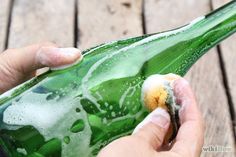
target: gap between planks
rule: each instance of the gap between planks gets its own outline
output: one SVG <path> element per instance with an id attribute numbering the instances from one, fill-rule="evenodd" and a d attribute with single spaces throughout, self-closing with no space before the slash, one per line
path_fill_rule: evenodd
<path id="1" fill-rule="evenodd" d="M 14 0 L 10 0 L 9 8 L 8 11 L 7 16 L 8 14 L 7 20 L 6 33 L 3 50 L 7 49 L 8 48 L 9 38 L 11 23 L 12 15 L 14 3 Z"/>
<path id="2" fill-rule="evenodd" d="M 219 59 L 220 67 L 222 74 L 222 79 L 225 91 L 225 92 L 227 99 L 229 107 L 229 111 L 231 118 L 232 124 L 232 128 L 234 136 L 235 140 L 236 139 L 235 126 L 236 122 L 235 124 L 235 120 L 234 105 L 232 99 L 231 92 L 230 92 L 228 80 L 227 73 L 224 62 L 222 55 L 222 52 L 221 47 L 219 44 L 217 47 L 217 52 Z"/>
<path id="3" fill-rule="evenodd" d="M 229 107 L 229 112 L 231 117 L 232 127 L 234 138 L 235 139 L 236 139 L 236 132 L 235 128 L 236 126 L 235 111 L 235 107 L 233 102 L 232 95 L 230 89 L 229 83 L 228 76 L 226 68 L 222 54 L 222 48 L 220 44 L 215 48 L 217 48 L 217 52 L 219 59 L 219 63 L 222 75 L 222 81 L 223 83 L 226 96 Z M 210 0 L 210 9 L 212 10 L 217 9 L 214 6 L 214 0 Z M 235 140 L 234 141 L 234 145 L 236 146 Z"/>
<path id="4" fill-rule="evenodd" d="M 79 18 L 78 15 L 78 1 L 80 0 L 75 0 L 74 3 L 74 41 L 73 46 L 77 48 L 77 47 L 79 40 L 78 22 L 79 21 L 78 18 Z"/>
<path id="5" fill-rule="evenodd" d="M 141 12 L 142 26 L 142 28 L 143 34 L 147 34 L 146 25 L 145 20 L 146 22 L 145 17 L 145 5 L 144 7 L 145 3 L 145 0 L 142 0 L 141 5 L 141 10 L 142 8 Z"/>

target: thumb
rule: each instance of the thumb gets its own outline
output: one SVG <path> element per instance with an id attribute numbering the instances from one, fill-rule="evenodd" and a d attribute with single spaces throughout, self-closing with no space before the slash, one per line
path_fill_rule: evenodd
<path id="1" fill-rule="evenodd" d="M 152 148 L 156 150 L 157 149 L 161 146 L 164 140 L 166 134 L 168 130 L 170 123 L 170 117 L 168 113 L 163 109 L 159 108 L 157 108 L 146 117 L 135 129 L 132 136 L 136 136 L 147 142 Z"/>
<path id="2" fill-rule="evenodd" d="M 9 49 L 0 54 L 0 82 L 5 82 L 0 84 L 0 93 L 1 93 L 25 81 L 30 78 L 35 74 L 35 70 L 45 67 L 57 68 L 58 69 L 67 67 L 77 63 L 82 57 L 81 53 L 78 49 L 74 48 L 59 48 L 51 44 L 37 44 L 17 49 Z"/>

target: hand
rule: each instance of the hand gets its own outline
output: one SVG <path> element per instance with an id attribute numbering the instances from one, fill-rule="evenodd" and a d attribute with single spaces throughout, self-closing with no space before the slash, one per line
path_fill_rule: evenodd
<path id="1" fill-rule="evenodd" d="M 148 115 L 143 122 L 140 123 L 136 128 L 134 132 L 131 136 L 124 137 L 114 141 L 101 150 L 98 157 L 199 157 L 203 143 L 203 135 L 204 133 L 203 120 L 199 111 L 193 94 L 188 82 L 182 78 L 174 81 L 174 91 L 176 98 L 177 103 L 181 105 L 180 113 L 180 121 L 181 125 L 175 140 L 171 146 L 164 146 L 163 141 L 168 129 L 170 123 L 170 119 L 169 115 L 165 110 L 158 108 Z"/>
<path id="2" fill-rule="evenodd" d="M 81 57 L 81 54 L 79 50 L 75 48 L 59 48 L 55 45 L 51 43 L 46 43 L 44 44 L 37 44 L 17 49 L 9 49 L 0 54 L 0 93 L 2 93 L 9 89 L 10 89 L 34 76 L 36 70 L 45 67 L 56 67 L 73 63 Z"/>

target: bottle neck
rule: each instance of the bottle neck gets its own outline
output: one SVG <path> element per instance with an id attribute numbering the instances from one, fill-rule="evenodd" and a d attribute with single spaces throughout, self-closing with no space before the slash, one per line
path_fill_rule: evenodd
<path id="1" fill-rule="evenodd" d="M 236 32 L 236 0 L 233 0 L 233 1 L 214 11 L 207 15 L 196 25 L 197 29 L 195 33 L 199 33 L 201 36 L 202 40 L 204 40 L 206 44 L 206 45 L 203 46 L 207 49 L 208 47 L 211 48 L 213 47 L 226 38 Z"/>
<path id="2" fill-rule="evenodd" d="M 187 31 L 186 30 L 185 37 L 190 40 L 188 40 L 187 45 L 191 48 L 187 48 L 187 49 L 181 57 L 184 63 L 181 64 L 183 64 L 187 63 L 184 67 L 183 65 L 181 70 L 176 72 L 176 73 L 180 75 L 184 75 L 195 62 L 210 49 L 217 45 L 218 44 L 223 40 L 231 35 L 236 32 L 236 0 L 235 0 L 231 2 L 218 9 L 203 17 L 202 17 L 192 24 L 191 28 Z"/>

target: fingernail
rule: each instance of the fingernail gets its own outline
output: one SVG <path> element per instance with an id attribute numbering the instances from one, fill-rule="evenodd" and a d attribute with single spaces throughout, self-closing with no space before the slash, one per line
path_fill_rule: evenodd
<path id="1" fill-rule="evenodd" d="M 56 48 L 58 52 L 64 55 L 73 57 L 76 56 L 80 55 L 81 53 L 81 51 L 79 49 L 75 48 L 71 48 L 73 47 L 69 48 Z"/>
<path id="2" fill-rule="evenodd" d="M 188 81 L 183 78 L 180 78 L 176 80 L 175 79 L 174 84 L 175 92 L 179 92 L 182 91 L 183 87 L 188 86 L 189 85 Z"/>
<path id="3" fill-rule="evenodd" d="M 162 128 L 167 129 L 169 128 L 170 121 L 170 117 L 166 110 L 165 110 L 161 108 L 158 108 L 156 109 L 149 114 L 142 122 L 137 125 L 133 132 L 133 134 L 134 134 L 140 130 L 143 126 L 149 123 L 152 123 Z"/>
<path id="4" fill-rule="evenodd" d="M 159 126 L 160 127 L 165 129 L 169 127 L 170 119 L 170 117 L 166 110 L 165 110 L 161 108 L 159 108 L 155 109 L 150 115 L 150 119 L 149 117 L 150 122 L 151 122 Z"/>
<path id="5" fill-rule="evenodd" d="M 75 61 L 71 63 L 58 66 L 52 67 L 49 68 L 52 70 L 59 70 L 67 68 L 77 64 L 79 62 L 83 59 L 83 55 L 82 55 L 80 50 L 76 48 L 70 47 L 72 48 L 54 48 L 54 52 L 55 51 L 68 58 L 78 59 L 76 60 Z"/>
<path id="6" fill-rule="evenodd" d="M 174 94 L 176 98 L 176 103 L 181 106 L 187 105 L 192 103 L 192 102 L 194 98 L 194 96 L 190 87 L 189 82 L 182 78 L 177 80 L 174 83 Z"/>

